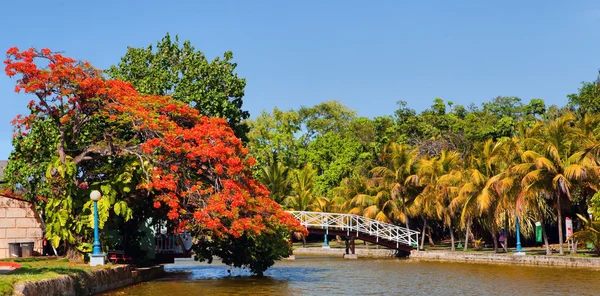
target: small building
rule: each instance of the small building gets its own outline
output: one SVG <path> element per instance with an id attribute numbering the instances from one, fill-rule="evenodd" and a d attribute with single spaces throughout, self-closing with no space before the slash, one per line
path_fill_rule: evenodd
<path id="1" fill-rule="evenodd" d="M 11 257 L 9 250 L 9 244 L 14 243 L 33 243 L 33 249 L 34 255 L 38 255 L 42 254 L 43 246 L 43 222 L 32 203 L 22 200 L 17 197 L 0 195 L 0 258 L 6 258 Z M 0 161 L 0 180 L 2 180 L 4 168 L 6 167 L 7 161 Z"/>

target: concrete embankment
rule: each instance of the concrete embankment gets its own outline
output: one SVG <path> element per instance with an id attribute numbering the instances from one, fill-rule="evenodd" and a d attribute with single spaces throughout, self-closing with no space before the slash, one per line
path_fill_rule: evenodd
<path id="1" fill-rule="evenodd" d="M 412 251 L 409 260 L 433 261 L 452 262 L 478 263 L 497 264 L 512 264 L 538 266 L 589 268 L 600 269 L 600 258 L 569 257 L 563 256 L 523 255 L 515 255 L 511 253 L 504 253 L 496 254 L 492 253 L 466 252 L 458 251 L 454 252 L 446 251 Z M 318 248 L 298 248 L 294 250 L 294 255 L 299 256 L 337 256 L 342 257 L 346 250 L 339 248 L 332 248 L 328 249 Z M 395 257 L 395 251 L 388 249 L 356 249 L 356 253 L 359 258 L 390 258 Z"/>
<path id="2" fill-rule="evenodd" d="M 164 266 L 159 266 L 144 268 L 135 268 L 128 266 L 117 266 L 117 267 L 80 273 L 75 275 L 65 275 L 50 279 L 35 281 L 22 282 L 15 285 L 13 295 L 36 296 L 69 295 L 67 296 L 85 295 L 89 295 L 103 292 L 137 283 L 154 279 L 160 277 L 164 272 Z"/>
<path id="3" fill-rule="evenodd" d="M 588 268 L 600 269 L 600 258 L 569 257 L 563 256 L 526 255 L 503 254 L 485 253 L 454 252 L 433 251 L 413 251 L 409 257 L 414 260 L 436 261 L 455 262 L 478 263 L 503 264 L 510 264 L 540 266 L 561 267 Z"/>
<path id="4" fill-rule="evenodd" d="M 345 253 L 345 249 L 339 248 L 298 248 L 293 251 L 293 255 L 300 256 L 338 256 L 342 257 Z M 395 257 L 395 250 L 387 249 L 356 249 L 355 252 L 359 258 L 390 258 Z"/>

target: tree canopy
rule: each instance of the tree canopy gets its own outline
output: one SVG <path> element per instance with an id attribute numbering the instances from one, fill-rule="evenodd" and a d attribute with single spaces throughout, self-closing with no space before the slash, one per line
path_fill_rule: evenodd
<path id="1" fill-rule="evenodd" d="M 154 46 L 151 45 L 145 48 L 137 48 L 129 47 L 119 63 L 109 68 L 106 73 L 113 78 L 131 82 L 139 94 L 148 95 L 168 96 L 188 104 L 198 110 L 204 116 L 225 118 L 238 137 L 244 139 L 248 129 L 243 121 L 249 117 L 249 112 L 242 110 L 244 91 L 246 84 L 245 78 L 240 78 L 236 72 L 237 63 L 233 62 L 233 52 L 227 51 L 222 56 L 209 61 L 204 54 L 193 47 L 189 40 L 180 44 L 177 35 L 174 42 L 168 34 Z"/>
<path id="2" fill-rule="evenodd" d="M 288 236 L 293 231 L 306 232 L 294 218 L 268 197 L 269 191 L 252 177 L 251 167 L 255 162 L 225 119 L 204 116 L 199 110 L 169 96 L 140 94 L 131 83 L 103 77 L 100 71 L 86 62 L 80 62 L 45 49 L 39 51 L 33 48 L 23 51 L 13 47 L 7 52 L 6 75 L 18 77 L 15 91 L 33 95 L 35 99 L 29 102 L 30 115 L 15 117 L 14 152 L 10 155 L 8 180 L 14 189 L 21 189 L 24 197 L 36 203 L 46 216 L 46 237 L 55 245 L 75 246 L 81 251 L 90 251 L 91 203 L 88 197 L 89 190 L 100 189 L 105 197 L 99 204 L 101 229 L 109 219 L 119 217 L 125 220 L 150 218 L 167 220 L 178 231 L 189 230 L 195 238 L 196 259 L 211 261 L 213 256 L 220 256 L 226 264 L 249 267 L 252 272 L 259 274 L 289 252 Z"/>

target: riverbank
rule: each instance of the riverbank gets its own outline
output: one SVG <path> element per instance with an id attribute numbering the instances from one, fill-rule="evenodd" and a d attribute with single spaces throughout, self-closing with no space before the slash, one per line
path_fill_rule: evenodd
<path id="1" fill-rule="evenodd" d="M 557 267 L 586 268 L 600 269 L 600 258 L 594 257 L 569 257 L 565 256 L 527 255 L 515 255 L 512 253 L 501 253 L 497 254 L 493 253 L 476 252 L 450 251 L 412 251 L 409 260 L 435 261 L 444 262 L 473 263 L 504 264 Z M 342 257 L 345 253 L 345 250 L 341 248 L 296 248 L 293 255 L 300 256 L 338 256 Z M 359 258 L 390 258 L 395 257 L 395 251 L 388 249 L 356 249 L 356 253 Z"/>
<path id="2" fill-rule="evenodd" d="M 62 266 L 56 262 L 47 259 L 48 266 L 46 267 L 23 263 L 23 267 L 17 269 L 13 272 L 2 276 L 2 280 L 11 285 L 1 291 L 0 295 L 22 295 L 26 296 L 67 295 L 89 295 L 127 286 L 137 283 L 151 280 L 161 276 L 164 272 L 164 266 L 157 266 L 146 268 L 134 268 L 130 266 L 122 265 L 107 265 L 100 267 L 89 268 L 89 266 Z"/>
<path id="3" fill-rule="evenodd" d="M 600 289 L 600 270 L 577 268 L 566 269 L 531 266 L 488 264 L 472 264 L 445 262 L 429 262 L 421 260 L 371 259 L 348 260 L 338 256 L 297 256 L 297 260 L 281 260 L 266 271 L 263 277 L 253 276 L 247 269 L 230 267 L 218 262 L 209 263 L 187 260 L 164 266 L 169 272 L 163 278 L 100 294 L 99 296 L 179 296 L 202 295 L 218 296 L 239 295 L 409 295 L 413 296 L 448 295 L 546 295 L 550 293 L 556 295 L 595 295 Z"/>

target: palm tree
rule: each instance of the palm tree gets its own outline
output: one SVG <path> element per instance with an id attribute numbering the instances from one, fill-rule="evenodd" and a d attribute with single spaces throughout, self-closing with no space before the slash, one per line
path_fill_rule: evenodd
<path id="1" fill-rule="evenodd" d="M 367 185 L 367 181 L 365 177 L 361 176 L 351 176 L 341 180 L 340 185 L 332 190 L 333 196 L 331 200 L 331 209 L 335 212 L 344 213 L 348 213 L 352 208 L 352 202 L 353 198 L 360 194 L 364 194 L 368 191 Z"/>
<path id="2" fill-rule="evenodd" d="M 571 201 L 571 192 L 576 182 L 586 181 L 588 171 L 587 164 L 591 163 L 589 157 L 581 151 L 577 151 L 577 146 L 573 139 L 580 133 L 574 125 L 575 117 L 572 113 L 568 113 L 548 124 L 538 123 L 533 129 L 533 133 L 538 137 L 525 139 L 535 144 L 535 149 L 525 151 L 522 155 L 522 163 L 515 166 L 513 171 L 524 176 L 521 182 L 523 196 L 541 196 L 555 201 L 556 213 L 558 219 L 559 253 L 564 256 L 563 245 L 562 203 Z"/>
<path id="3" fill-rule="evenodd" d="M 459 196 L 453 204 L 457 206 L 458 204 L 462 205 L 461 218 L 461 224 L 468 226 L 474 217 L 479 217 L 482 222 L 484 221 L 492 236 L 494 245 L 494 251 L 498 253 L 497 226 L 497 217 L 503 207 L 500 207 L 502 195 L 498 187 L 506 164 L 502 157 L 502 146 L 497 144 L 491 139 L 475 145 L 475 151 L 468 161 L 469 168 L 466 172 L 467 180 L 460 190 Z"/>
<path id="4" fill-rule="evenodd" d="M 260 181 L 265 185 L 270 192 L 270 197 L 276 202 L 281 204 L 283 202 L 289 191 L 289 183 L 287 178 L 288 168 L 279 162 L 272 162 L 270 166 L 263 167 L 258 176 Z"/>
<path id="5" fill-rule="evenodd" d="M 386 188 L 376 187 L 370 187 L 366 193 L 356 195 L 351 201 L 352 207 L 348 213 L 360 215 L 386 223 L 394 223 L 404 217 L 401 209 L 397 201 L 393 199 L 390 193 Z"/>
<path id="6" fill-rule="evenodd" d="M 292 178 L 293 182 L 292 187 L 292 195 L 286 197 L 283 202 L 284 206 L 289 210 L 302 211 L 321 211 L 325 209 L 328 203 L 329 202 L 325 199 L 314 195 L 314 188 L 316 173 L 316 171 L 311 164 L 308 164 L 301 169 L 294 172 Z M 306 243 L 306 238 L 302 236 L 303 247 Z"/>
<path id="7" fill-rule="evenodd" d="M 316 173 L 316 171 L 311 164 L 308 164 L 300 170 L 295 171 L 292 178 L 293 182 L 292 187 L 292 195 L 285 197 L 284 204 L 288 209 L 298 211 L 317 211 L 322 207 L 322 203 L 314 194 L 314 188 Z"/>
<path id="8" fill-rule="evenodd" d="M 463 183 L 463 171 L 459 169 L 453 169 L 448 173 L 440 177 L 437 183 L 438 192 L 437 197 L 435 200 L 436 206 L 436 212 L 439 218 L 443 223 L 443 225 L 449 229 L 451 242 L 451 251 L 455 250 L 454 226 L 457 210 L 456 201 Z"/>
<path id="9" fill-rule="evenodd" d="M 409 178 L 417 173 L 417 150 L 410 150 L 408 146 L 401 144 L 391 142 L 385 147 L 382 159 L 387 162 L 387 166 L 379 166 L 372 169 L 373 179 L 377 181 L 381 187 L 385 187 L 391 201 L 397 203 L 401 210 L 398 220 L 405 223 L 406 228 L 409 228 L 409 221 L 408 208 L 416 196 L 412 193 L 408 183 Z"/>
<path id="10" fill-rule="evenodd" d="M 456 176 L 451 177 L 447 177 L 448 181 L 442 178 L 442 182 L 439 182 L 441 177 L 445 175 L 452 174 L 454 170 L 459 169 L 460 159 L 460 153 L 444 149 L 439 156 L 432 158 L 425 158 L 421 159 L 418 166 L 419 170 L 419 182 L 424 188 L 415 200 L 416 207 L 420 208 L 424 223 L 421 249 L 424 243 L 424 236 L 428 218 L 437 217 L 443 220 L 448 217 L 451 217 L 451 213 L 446 211 L 452 200 L 458 192 L 456 184 L 450 181 L 456 179 Z M 409 178 L 409 182 L 413 180 L 413 178 Z M 445 221 L 450 221 L 449 218 Z"/>

